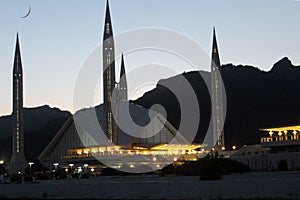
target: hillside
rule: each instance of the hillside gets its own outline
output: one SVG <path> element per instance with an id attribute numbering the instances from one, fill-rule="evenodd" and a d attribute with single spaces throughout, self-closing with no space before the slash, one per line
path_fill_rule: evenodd
<path id="1" fill-rule="evenodd" d="M 48 106 L 40 106 L 42 107 L 30 108 L 24 108 L 24 120 L 25 150 L 26 158 L 30 159 L 37 156 L 41 151 L 49 142 L 50 140 L 71 114 L 66 111 L 62 111 L 56 108 L 51 108 Z M 11 152 L 12 136 L 12 120 L 11 115 L 7 116 L 0 117 L 0 158 L 7 160 L 10 156 Z"/>
<path id="2" fill-rule="evenodd" d="M 260 132 L 258 128 L 274 126 L 299 124 L 300 103 L 298 103 L 300 96 L 300 85 L 298 81 L 300 77 L 300 67 L 294 66 L 288 58 L 284 58 L 272 66 L 272 70 L 265 72 L 250 66 L 236 66 L 228 64 L 221 67 L 221 72 L 225 86 L 227 98 L 227 112 L 225 124 L 225 132 L 226 146 L 230 147 L 233 145 L 241 146 L 242 145 L 259 143 L 261 137 L 266 136 L 266 133 Z M 171 85 L 176 88 L 180 88 L 180 81 L 178 81 L 178 75 L 174 77 L 160 81 L 155 89 L 144 94 L 141 98 L 137 99 L 134 103 L 148 108 L 155 104 L 160 104 L 164 106 L 168 114 L 168 119 L 176 128 L 180 124 L 180 110 L 178 102 L 172 92 L 161 85 Z M 206 72 L 202 72 L 203 78 L 196 72 L 190 72 L 183 75 L 190 83 L 195 91 L 199 102 L 201 113 L 200 127 L 195 141 L 200 143 L 207 130 L 211 115 L 211 104 L 207 89 L 202 78 L 210 80 L 210 73 Z"/>

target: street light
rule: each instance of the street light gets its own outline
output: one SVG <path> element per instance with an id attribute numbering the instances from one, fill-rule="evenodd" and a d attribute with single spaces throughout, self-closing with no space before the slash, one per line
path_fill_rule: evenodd
<path id="1" fill-rule="evenodd" d="M 84 164 L 84 168 L 86 172 L 88 169 L 88 164 Z"/>
<path id="2" fill-rule="evenodd" d="M 55 173 L 57 171 L 57 167 L 59 164 L 60 163 L 55 163 L 53 164 L 55 167 Z"/>
<path id="3" fill-rule="evenodd" d="M 72 166 L 73 168 L 74 164 L 69 164 L 70 168 L 71 168 L 70 172 L 72 173 Z"/>
<path id="4" fill-rule="evenodd" d="M 80 166 L 78 169 L 78 173 L 81 173 L 82 172 L 82 168 Z"/>
<path id="5" fill-rule="evenodd" d="M 30 170 L 30 175 L 31 173 L 31 166 L 35 163 L 32 162 L 27 163 L 29 164 Z"/>
<path id="6" fill-rule="evenodd" d="M 0 174 L 4 173 L 5 171 L 4 164 L 4 160 L 0 160 Z"/>

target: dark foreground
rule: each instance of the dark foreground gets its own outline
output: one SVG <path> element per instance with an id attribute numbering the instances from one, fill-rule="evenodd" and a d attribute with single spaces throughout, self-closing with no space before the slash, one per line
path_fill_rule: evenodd
<path id="1" fill-rule="evenodd" d="M 224 176 L 223 180 L 215 181 L 200 181 L 198 177 L 173 177 L 143 176 L 139 175 L 135 176 L 101 177 L 86 179 L 54 180 L 42 181 L 37 184 L 7 184 L 0 185 L 0 198 L 5 199 L 209 199 L 225 199 L 261 199 L 265 200 L 274 199 L 300 199 L 300 172 L 274 172 L 270 173 L 259 173 L 237 174 Z"/>

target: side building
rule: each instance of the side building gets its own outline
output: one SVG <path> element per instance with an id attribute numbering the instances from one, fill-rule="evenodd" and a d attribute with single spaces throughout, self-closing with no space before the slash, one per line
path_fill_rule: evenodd
<path id="1" fill-rule="evenodd" d="M 269 133 L 269 137 L 261 137 L 261 144 L 245 146 L 241 148 L 232 155 L 231 158 L 247 165 L 253 170 L 269 171 L 276 170 L 300 170 L 300 126 L 299 125 L 295 126 L 283 126 L 281 127 L 263 128 L 259 130 Z"/>

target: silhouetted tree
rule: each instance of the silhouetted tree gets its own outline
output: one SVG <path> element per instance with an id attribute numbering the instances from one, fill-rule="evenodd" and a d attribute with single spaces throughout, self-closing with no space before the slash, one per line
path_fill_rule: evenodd
<path id="1" fill-rule="evenodd" d="M 279 161 L 278 164 L 278 170 L 281 171 L 287 171 L 288 169 L 288 164 L 286 160 L 283 159 Z"/>

